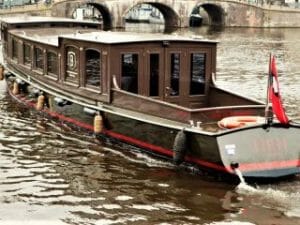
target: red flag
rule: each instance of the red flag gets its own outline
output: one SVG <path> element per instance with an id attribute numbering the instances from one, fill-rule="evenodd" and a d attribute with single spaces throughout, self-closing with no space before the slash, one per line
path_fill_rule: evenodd
<path id="1" fill-rule="evenodd" d="M 280 123 L 285 124 L 289 124 L 289 120 L 285 112 L 282 102 L 279 89 L 278 77 L 276 65 L 275 58 L 273 55 L 270 60 L 269 78 L 270 80 L 269 81 L 268 94 L 269 102 L 272 103 L 272 109 L 273 111 Z"/>

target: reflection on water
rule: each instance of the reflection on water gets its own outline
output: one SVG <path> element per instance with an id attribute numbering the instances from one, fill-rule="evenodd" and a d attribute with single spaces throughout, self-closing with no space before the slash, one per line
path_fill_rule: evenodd
<path id="1" fill-rule="evenodd" d="M 26 110 L 14 102 L 6 93 L 4 82 L 0 82 L 0 203 L 0 224 L 49 224 L 53 225 L 70 224 L 196 224 L 222 225 L 226 224 L 253 225 L 292 225 L 299 224 L 300 206 L 300 177 L 291 180 L 273 184 L 251 187 L 247 185 L 237 187 L 227 183 L 211 180 L 184 170 L 178 170 L 168 163 L 154 159 L 123 146 L 103 146 L 92 138 L 74 131 L 62 124 L 55 123 L 32 111 Z M 204 37 L 220 40 L 218 51 L 218 76 L 217 81 L 219 85 L 261 100 L 265 99 L 269 52 L 275 53 L 277 59 L 283 98 L 290 116 L 298 116 L 300 99 L 297 95 L 300 82 L 300 68 L 298 49 L 298 39 L 300 30 L 252 29 L 235 29 L 215 30 L 206 28 L 176 30 L 176 33 L 187 35 L 200 35 Z"/>

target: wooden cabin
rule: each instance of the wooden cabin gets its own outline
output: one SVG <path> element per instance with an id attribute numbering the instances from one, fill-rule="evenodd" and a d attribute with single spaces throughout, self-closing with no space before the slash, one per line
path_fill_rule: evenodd
<path id="1" fill-rule="evenodd" d="M 179 37 L 175 35 L 127 33 L 123 32 L 107 32 L 99 31 L 99 26 L 95 23 L 57 22 L 59 21 L 46 22 L 32 27 L 32 22 L 16 21 L 10 19 L 2 21 L 1 27 L 7 65 L 14 71 L 18 71 L 28 81 L 33 80 L 40 85 L 51 89 L 55 92 L 92 104 L 110 104 L 118 107 L 137 111 L 159 116 L 163 113 L 165 118 L 186 121 L 199 117 L 198 111 L 202 108 L 235 105 L 256 104 L 258 103 L 212 86 L 212 76 L 216 71 L 216 41 L 206 40 L 199 37 Z"/>

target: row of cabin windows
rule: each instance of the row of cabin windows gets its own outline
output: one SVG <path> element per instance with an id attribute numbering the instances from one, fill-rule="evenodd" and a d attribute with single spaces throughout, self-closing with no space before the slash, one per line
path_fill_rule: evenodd
<path id="1" fill-rule="evenodd" d="M 205 77 L 206 53 L 190 53 L 190 85 L 189 89 L 190 95 L 199 95 L 204 94 L 205 90 Z M 122 70 L 121 75 L 121 89 L 134 93 L 138 93 L 138 54 L 126 53 L 128 54 L 122 54 L 121 59 L 121 68 Z M 180 64 L 180 53 L 172 53 L 170 56 L 170 96 L 179 96 L 180 88 Z M 156 53 L 152 53 L 150 56 L 150 70 L 149 95 L 153 97 L 159 96 L 159 60 L 160 55 Z"/>
<path id="2" fill-rule="evenodd" d="M 121 89 L 134 93 L 138 93 L 138 65 L 139 55 L 135 53 L 126 53 L 121 55 Z M 205 90 L 205 75 L 206 53 L 190 53 L 190 85 L 189 89 L 190 95 L 197 95 L 204 94 Z M 101 53 L 95 50 L 88 49 L 85 53 L 86 60 L 85 71 L 85 83 L 87 86 L 100 87 L 101 83 Z M 179 96 L 180 92 L 180 69 L 181 71 L 180 53 L 170 53 L 170 96 Z M 152 53 L 150 56 L 150 68 L 149 95 L 153 97 L 159 96 L 159 88 L 160 54 L 156 53 Z M 69 81 L 78 81 L 78 62 L 79 50 L 72 46 L 66 47 L 66 71 L 65 78 Z M 31 45 L 24 43 L 23 48 L 24 64 L 31 66 L 33 60 L 34 67 L 40 70 L 44 70 L 44 53 L 42 49 L 35 47 L 34 50 L 34 57 L 31 56 Z M 56 52 L 46 52 L 47 66 L 47 73 L 57 77 L 58 73 L 58 57 Z M 12 44 L 12 58 L 14 59 L 18 58 L 18 44 L 17 40 L 13 39 Z"/>
<path id="3" fill-rule="evenodd" d="M 96 87 L 100 87 L 101 81 L 101 53 L 95 50 L 88 49 L 85 53 L 86 60 L 85 71 L 86 85 Z M 34 46 L 33 54 L 32 58 L 32 46 L 24 42 L 23 47 L 23 60 L 24 64 L 31 67 L 33 61 L 34 68 L 38 69 L 43 71 L 45 66 L 44 57 L 44 53 L 43 49 Z M 71 47 L 67 47 L 66 58 L 66 79 L 73 79 L 73 81 L 78 80 L 78 49 Z M 58 66 L 58 54 L 55 52 L 47 51 L 46 54 L 47 66 L 46 70 L 48 75 L 54 76 L 57 78 L 59 73 Z M 12 58 L 17 61 L 18 55 L 18 42 L 15 38 L 12 41 Z"/>

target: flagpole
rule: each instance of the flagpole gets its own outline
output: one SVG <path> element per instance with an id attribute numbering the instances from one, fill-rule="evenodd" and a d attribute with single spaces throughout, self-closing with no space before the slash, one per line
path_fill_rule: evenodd
<path id="1" fill-rule="evenodd" d="M 270 125 L 272 123 L 273 119 L 273 114 L 271 110 L 270 109 L 270 88 L 272 88 L 272 80 L 271 67 L 272 55 L 270 52 L 269 65 L 269 70 L 267 86 L 266 104 L 265 111 L 265 121 L 267 125 Z"/>
<path id="2" fill-rule="evenodd" d="M 269 75 L 267 93 L 267 97 L 265 111 L 265 115 L 266 125 L 270 126 L 273 122 L 274 116 L 275 114 L 279 123 L 283 125 L 289 125 L 289 120 L 285 112 L 282 102 L 279 87 L 278 77 L 278 73 L 274 56 L 270 55 L 270 60 Z"/>

